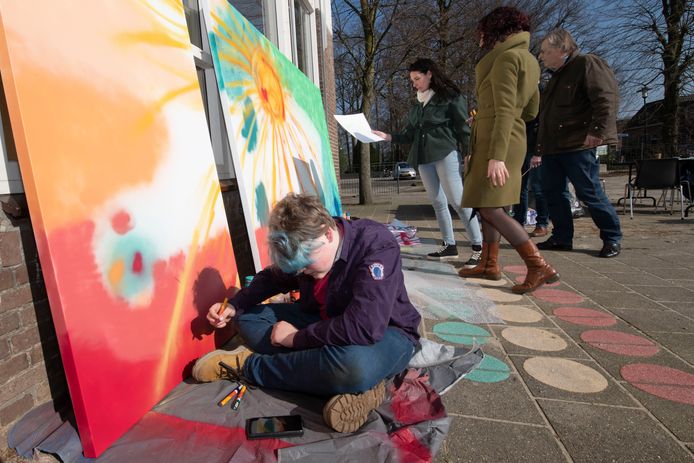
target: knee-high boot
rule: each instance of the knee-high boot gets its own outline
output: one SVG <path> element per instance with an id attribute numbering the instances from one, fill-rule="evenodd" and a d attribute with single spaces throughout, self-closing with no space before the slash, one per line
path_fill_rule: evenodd
<path id="1" fill-rule="evenodd" d="M 521 245 L 514 247 L 525 262 L 527 269 L 527 274 L 523 283 L 512 287 L 513 293 L 521 294 L 529 292 L 534 290 L 545 283 L 550 283 L 559 280 L 559 275 L 554 268 L 547 263 L 541 255 L 537 247 L 533 241 L 529 239 Z"/>
<path id="2" fill-rule="evenodd" d="M 480 258 L 480 263 L 476 266 L 472 268 L 464 268 L 459 271 L 459 276 L 466 278 L 470 277 L 487 279 L 492 280 L 501 280 L 501 272 L 498 264 L 499 242 L 483 242 L 482 247 L 482 252 Z"/>

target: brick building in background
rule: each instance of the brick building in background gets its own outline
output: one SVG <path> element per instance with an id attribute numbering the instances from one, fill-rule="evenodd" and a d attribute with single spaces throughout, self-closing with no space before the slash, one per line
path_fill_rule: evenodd
<path id="1" fill-rule="evenodd" d="M 0 287 L 0 462 L 12 460 L 15 452 L 7 448 L 7 433 L 14 423 L 33 407 L 51 400 L 63 404 L 68 403 L 69 397 L 30 219 L 24 196 L 4 94 L 0 86 L 0 115 L 2 119 L 2 138 L 3 156 L 0 160 Z M 336 173 L 339 177 L 335 113 L 335 95 L 330 2 L 326 0 L 230 0 L 232 4 L 265 35 L 321 89 Z M 218 93 L 210 90 L 217 88 L 211 58 L 202 48 L 200 14 L 197 0 L 183 0 L 203 97 L 210 122 L 210 132 L 228 221 L 240 277 L 254 273 L 252 256 L 239 194 L 223 123 Z"/>
<path id="2" fill-rule="evenodd" d="M 646 159 L 657 158 L 659 153 L 663 154 L 662 139 L 662 129 L 663 123 L 662 114 L 663 100 L 649 102 L 640 109 L 624 126 L 619 128 L 621 145 L 618 149 L 621 155 L 621 160 L 626 162 L 638 159 Z M 679 110 L 678 143 L 677 150 L 680 157 L 694 157 L 694 95 L 679 97 Z"/>

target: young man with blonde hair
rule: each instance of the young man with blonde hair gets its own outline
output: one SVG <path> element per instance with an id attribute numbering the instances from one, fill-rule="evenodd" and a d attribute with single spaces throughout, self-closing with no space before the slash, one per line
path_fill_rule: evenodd
<path id="1" fill-rule="evenodd" d="M 218 350 L 204 356 L 195 363 L 193 375 L 198 381 L 211 381 L 224 378 L 228 373 L 219 361 L 236 368 L 238 373 L 250 383 L 271 388 L 308 393 L 332 398 L 325 405 L 323 415 L 327 425 L 340 432 L 354 432 L 366 422 L 369 413 L 385 399 L 384 379 L 393 376 L 406 368 L 418 342 L 420 316 L 409 300 L 404 285 L 399 246 L 392 234 L 381 224 L 365 219 L 351 221 L 330 216 L 317 197 L 290 193 L 276 205 L 271 213 L 269 243 L 273 265 L 258 273 L 249 286 L 239 291 L 220 313 L 221 304 L 213 304 L 206 317 L 215 328 L 222 328 L 234 319 L 246 344 L 232 351 Z M 259 304 L 271 296 L 299 289 L 300 302 L 292 304 Z"/>

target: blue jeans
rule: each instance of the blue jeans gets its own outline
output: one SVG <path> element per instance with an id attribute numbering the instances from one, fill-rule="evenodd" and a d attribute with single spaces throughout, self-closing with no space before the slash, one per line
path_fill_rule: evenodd
<path id="1" fill-rule="evenodd" d="M 439 228 L 442 234 L 443 242 L 448 245 L 455 243 L 452 219 L 448 206 L 450 204 L 456 212 L 462 221 L 472 245 L 482 245 L 482 236 L 478 217 L 472 217 L 472 208 L 461 208 L 463 192 L 463 185 L 460 173 L 460 163 L 458 151 L 452 151 L 449 155 L 438 161 L 418 165 L 419 173 L 428 196 L 433 205 Z"/>
<path id="2" fill-rule="evenodd" d="M 321 320 L 318 314 L 303 313 L 297 304 L 267 304 L 253 307 L 236 317 L 240 333 L 249 348 L 255 352 L 245 361 L 242 373 L 251 383 L 270 388 L 328 396 L 345 393 L 363 392 L 373 387 L 385 378 L 393 376 L 406 368 L 414 352 L 414 344 L 398 328 L 388 327 L 382 339 L 373 345 L 324 346 L 302 350 L 295 350 L 272 345 L 270 339 L 273 325 L 279 321 L 285 321 L 300 329 Z"/>
<path id="3" fill-rule="evenodd" d="M 595 224 L 600 230 L 600 237 L 604 243 L 619 243 L 622 238 L 620 223 L 617 213 L 607 197 L 599 180 L 599 161 L 595 154 L 595 149 L 586 149 L 577 151 L 542 156 L 542 172 L 543 186 L 548 205 L 550 217 L 553 223 L 552 237 L 560 244 L 571 244 L 573 239 L 574 231 L 570 200 L 562 192 L 566 189 L 566 178 L 574 185 L 577 198 L 585 204 Z"/>
<path id="4" fill-rule="evenodd" d="M 540 168 L 536 168 L 530 169 L 530 163 L 533 153 L 527 153 L 520 173 L 524 174 L 521 178 L 521 189 L 519 203 L 513 206 L 513 218 L 522 225 L 525 225 L 528 207 L 528 184 L 535 197 L 535 209 L 537 214 L 536 221 L 536 226 L 543 227 L 547 227 L 549 222 L 549 216 L 547 202 L 542 189 L 542 178 Z"/>

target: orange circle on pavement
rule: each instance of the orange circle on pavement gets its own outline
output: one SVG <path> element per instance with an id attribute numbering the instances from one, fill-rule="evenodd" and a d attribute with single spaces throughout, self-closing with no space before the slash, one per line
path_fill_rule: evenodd
<path id="1" fill-rule="evenodd" d="M 544 282 L 543 287 L 556 287 L 560 285 L 561 285 L 561 281 L 557 281 L 553 283 L 545 283 Z M 526 275 L 519 275 L 519 276 L 515 278 L 515 282 L 519 284 L 522 284 L 525 280 Z"/>
<path id="2" fill-rule="evenodd" d="M 610 330 L 590 330 L 584 332 L 580 335 L 581 339 L 592 346 L 605 351 L 621 355 L 635 357 L 649 357 L 654 355 L 659 352 L 659 347 L 651 341 L 643 337 L 626 333 Z"/>
<path id="3" fill-rule="evenodd" d="M 553 311 L 553 314 L 562 320 L 566 321 L 573 324 L 595 327 L 611 326 L 617 323 L 616 318 L 607 312 L 587 308 L 573 307 L 559 307 Z"/>
<path id="4" fill-rule="evenodd" d="M 623 366 L 620 372 L 621 376 L 633 386 L 643 391 L 664 399 L 679 403 L 694 405 L 694 375 L 683 371 L 668 367 L 650 364 L 632 364 Z"/>
<path id="5" fill-rule="evenodd" d="M 530 294 L 546 302 L 564 304 L 572 304 L 581 302 L 585 299 L 578 294 L 568 291 L 556 289 L 538 289 Z"/>
<path id="6" fill-rule="evenodd" d="M 508 265 L 503 267 L 503 271 L 511 273 L 520 274 L 526 274 L 527 272 L 527 267 L 524 265 Z"/>

